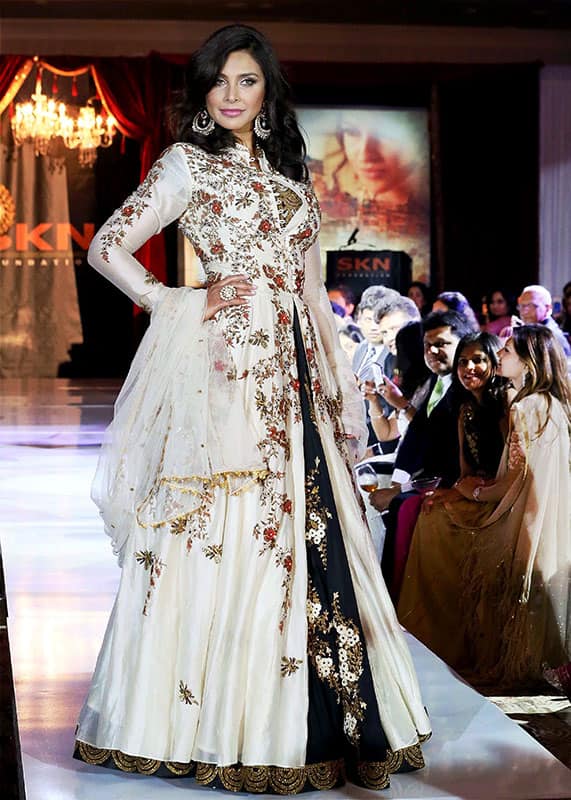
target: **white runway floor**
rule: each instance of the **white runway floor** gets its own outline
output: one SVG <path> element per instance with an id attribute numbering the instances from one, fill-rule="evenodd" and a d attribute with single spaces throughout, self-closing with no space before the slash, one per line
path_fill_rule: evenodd
<path id="1" fill-rule="evenodd" d="M 109 419 L 116 388 L 111 382 L 26 381 L 0 381 L 0 534 L 8 592 L 11 643 L 28 800 L 159 800 L 186 796 L 181 792 L 228 794 L 195 786 L 191 781 L 150 778 L 91 767 L 71 759 L 76 717 L 87 687 L 120 575 L 89 493 L 103 427 Z M 390 789 L 378 794 L 382 798 L 478 798 L 484 800 L 507 798 L 571 798 L 571 772 L 491 703 L 458 680 L 443 663 L 413 639 L 410 643 L 433 724 L 433 739 L 423 747 L 428 766 L 420 772 L 393 776 Z M 326 794 L 327 798 L 374 796 L 372 792 L 349 786 Z"/>

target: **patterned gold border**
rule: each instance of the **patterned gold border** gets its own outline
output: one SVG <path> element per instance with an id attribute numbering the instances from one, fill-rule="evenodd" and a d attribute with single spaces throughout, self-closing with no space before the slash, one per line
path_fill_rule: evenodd
<path id="1" fill-rule="evenodd" d="M 76 756 L 88 764 L 102 766 L 110 764 L 122 771 L 150 775 L 154 774 L 163 766 L 173 775 L 179 777 L 192 776 L 200 785 L 210 785 L 218 782 L 224 789 L 235 792 L 265 793 L 270 792 L 282 795 L 297 794 L 305 789 L 328 790 L 345 781 L 345 763 L 343 759 L 311 764 L 296 768 L 288 768 L 272 766 L 249 766 L 237 765 L 224 767 L 200 762 L 179 763 L 156 760 L 124 754 L 120 751 L 96 747 L 76 740 Z M 398 770 L 405 764 L 414 769 L 421 769 L 424 765 L 421 747 L 417 744 L 395 752 L 390 751 L 387 760 L 383 762 L 361 762 L 357 764 L 356 775 L 365 788 L 377 790 L 387 788 L 390 783 L 390 775 Z"/>
<path id="2" fill-rule="evenodd" d="M 12 196 L 7 186 L 0 183 L 0 235 L 4 234 L 11 228 L 15 221 L 15 204 Z"/>

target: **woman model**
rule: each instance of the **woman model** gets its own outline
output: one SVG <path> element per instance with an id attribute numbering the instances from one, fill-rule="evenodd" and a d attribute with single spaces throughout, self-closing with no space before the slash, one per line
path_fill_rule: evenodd
<path id="1" fill-rule="evenodd" d="M 557 666 L 570 658 L 568 586 L 571 567 L 569 432 L 571 421 L 571 399 L 564 356 L 549 330 L 540 325 L 516 327 L 499 354 L 499 374 L 510 381 L 516 391 L 509 409 L 509 431 L 497 476 L 491 480 L 471 470 L 460 478 L 454 492 L 437 496 L 432 511 L 420 515 L 414 534 L 398 609 L 400 622 L 474 684 L 510 688 L 541 679 L 543 665 Z M 488 437 L 484 436 L 473 444 L 467 436 L 464 451 L 479 453 L 480 463 Z M 475 384 L 478 379 L 473 365 L 471 381 Z"/>
<path id="2" fill-rule="evenodd" d="M 135 301 L 151 310 L 151 322 L 117 403 L 96 476 L 94 494 L 123 569 L 120 588 L 78 728 L 76 755 L 85 761 L 148 774 L 195 777 L 198 782 L 234 790 L 286 793 L 334 787 L 346 777 L 372 789 L 388 786 L 390 772 L 422 766 L 419 741 L 430 733 L 410 656 L 384 586 L 354 489 L 351 468 L 367 442 L 362 400 L 339 341 L 321 276 L 318 245 L 319 210 L 304 164 L 304 146 L 289 100 L 289 90 L 267 39 L 249 26 L 229 26 L 213 34 L 193 57 L 178 117 L 178 140 L 152 167 L 146 180 L 100 230 L 90 249 L 91 263 Z M 206 273 L 205 289 L 165 288 L 131 256 L 148 238 L 174 219 L 193 245 Z"/>

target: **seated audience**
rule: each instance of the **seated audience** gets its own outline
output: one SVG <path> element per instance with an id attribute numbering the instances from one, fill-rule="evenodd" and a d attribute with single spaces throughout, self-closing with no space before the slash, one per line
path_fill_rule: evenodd
<path id="1" fill-rule="evenodd" d="M 455 491 L 436 495 L 431 510 L 421 513 L 416 526 L 397 611 L 402 624 L 472 683 L 510 690 L 541 678 L 544 664 L 556 667 L 570 659 L 569 580 L 571 565 L 571 497 L 570 458 L 571 396 L 563 354 L 549 329 L 540 325 L 527 325 L 515 328 L 499 355 L 499 374 L 510 381 L 509 432 L 497 476 L 491 480 L 484 475 L 466 474 L 455 484 Z"/>
<path id="2" fill-rule="evenodd" d="M 356 296 L 354 292 L 350 287 L 343 284 L 336 284 L 328 287 L 327 291 L 329 299 L 332 303 L 335 303 L 343 308 L 345 313 L 344 315 L 348 317 L 352 317 L 354 313 L 356 305 Z"/>
<path id="3" fill-rule="evenodd" d="M 540 324 L 548 328 L 552 333 L 562 348 L 567 357 L 571 356 L 571 346 L 565 335 L 552 317 L 552 300 L 550 292 L 544 287 L 540 285 L 531 285 L 524 288 L 518 299 L 518 309 L 522 320 L 525 325 L 536 324 Z"/>
<path id="4" fill-rule="evenodd" d="M 447 291 L 439 294 L 434 303 L 432 309 L 434 311 L 453 311 L 464 317 L 470 325 L 470 329 L 476 332 L 480 330 L 480 326 L 475 313 L 467 299 L 462 293 L 455 291 Z"/>
<path id="5" fill-rule="evenodd" d="M 562 292 L 561 303 L 561 310 L 556 319 L 559 326 L 569 339 L 571 336 L 571 281 L 564 285 Z"/>
<path id="6" fill-rule="evenodd" d="M 360 378 L 377 384 L 386 376 L 392 379 L 396 361 L 396 336 L 399 330 L 409 322 L 420 320 L 420 315 L 416 306 L 409 298 L 398 295 L 394 296 L 390 295 L 379 302 L 374 309 L 374 313 L 384 345 L 387 351 L 381 370 L 375 372 L 361 371 Z M 386 417 L 392 413 L 392 407 L 381 395 L 378 400 Z M 391 444 L 384 445 L 382 449 L 386 453 L 393 452 L 396 447 L 396 439 Z M 370 444 L 377 440 L 372 429 L 370 418 L 367 419 L 371 428 Z M 369 413 L 369 406 L 367 402 L 367 413 Z"/>
<path id="7" fill-rule="evenodd" d="M 413 321 L 401 328 L 396 335 L 395 343 L 396 351 L 396 361 L 392 380 L 385 375 L 383 379 L 383 384 L 379 389 L 371 382 L 365 383 L 365 397 L 370 403 L 372 427 L 379 441 L 387 441 L 403 436 L 410 421 L 426 397 L 430 386 L 430 372 L 425 363 L 421 321 Z M 389 416 L 384 416 L 381 398 L 394 409 Z"/>
<path id="8" fill-rule="evenodd" d="M 503 380 L 496 375 L 498 365 L 497 352 L 500 347 L 500 338 L 486 332 L 468 334 L 462 338 L 456 351 L 453 368 L 453 385 L 459 391 L 460 405 L 458 427 L 460 480 L 468 475 L 491 478 L 497 473 L 504 442 L 504 437 L 501 425 L 504 414 Z M 406 501 L 400 511 L 395 542 L 391 589 L 392 598 L 397 601 L 414 528 L 422 502 L 422 494 Z M 436 492 L 435 497 L 439 498 L 458 495 L 455 490 L 443 489 Z M 401 517 L 406 517 L 406 524 Z"/>
<path id="9" fill-rule="evenodd" d="M 344 308 L 340 305 L 330 300 L 330 305 L 334 315 L 334 319 L 338 329 L 340 329 L 344 324 L 346 316 Z"/>
<path id="10" fill-rule="evenodd" d="M 392 289 L 382 286 L 374 286 L 367 287 L 363 293 L 357 311 L 357 322 L 365 339 L 358 347 L 355 352 L 352 365 L 354 373 L 362 379 L 362 373 L 373 363 L 377 363 L 384 367 L 384 361 L 389 351 L 384 347 L 378 323 L 374 313 L 375 307 L 384 299 L 388 297 L 400 297 L 399 293 Z"/>
<path id="11" fill-rule="evenodd" d="M 500 337 L 505 328 L 511 329 L 517 325 L 522 324 L 521 320 L 517 317 L 516 311 L 517 311 L 515 294 L 505 289 L 494 289 L 487 294 L 485 299 L 487 311 L 488 320 L 483 330 Z"/>
<path id="12" fill-rule="evenodd" d="M 407 290 L 407 296 L 416 304 L 421 315 L 423 317 L 427 316 L 432 310 L 433 294 L 429 286 L 421 281 L 412 281 Z"/>
<path id="13" fill-rule="evenodd" d="M 352 323 L 346 324 L 339 328 L 338 333 L 341 346 L 347 356 L 350 363 L 352 363 L 357 346 L 364 340 L 364 338 L 358 326 Z"/>
<path id="14" fill-rule="evenodd" d="M 395 463 L 392 486 L 370 494 L 371 504 L 380 511 L 385 511 L 391 502 L 403 490 L 408 491 L 411 476 L 436 475 L 442 477 L 442 486 L 452 486 L 459 474 L 457 423 L 460 398 L 456 387 L 452 387 L 452 368 L 457 345 L 462 337 L 471 331 L 468 321 L 455 312 L 433 312 L 423 322 L 424 360 L 431 373 L 430 392 L 414 416 L 400 445 Z"/>

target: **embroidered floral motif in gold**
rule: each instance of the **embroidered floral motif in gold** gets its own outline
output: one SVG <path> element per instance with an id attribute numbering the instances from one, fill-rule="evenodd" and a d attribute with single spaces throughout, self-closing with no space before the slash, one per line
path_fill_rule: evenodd
<path id="1" fill-rule="evenodd" d="M 292 675 L 296 673 L 303 662 L 302 660 L 293 657 L 289 657 L 283 656 L 281 660 L 281 673 L 282 677 L 287 677 Z"/>
<path id="2" fill-rule="evenodd" d="M 324 568 L 327 569 L 327 548 L 326 544 L 327 520 L 332 518 L 332 513 L 322 504 L 319 489 L 320 462 L 318 457 L 315 457 L 315 467 L 307 471 L 306 480 L 306 540 L 317 548 Z"/>
<path id="3" fill-rule="evenodd" d="M 274 184 L 274 193 L 276 200 L 281 225 L 285 228 L 291 222 L 296 212 L 302 207 L 302 201 L 298 194 L 290 187 L 283 186 L 276 182 Z"/>
<path id="4" fill-rule="evenodd" d="M 319 678 L 331 687 L 343 709 L 345 734 L 351 743 L 357 746 L 360 739 L 359 723 L 364 719 L 366 704 L 359 695 L 359 680 L 363 672 L 363 662 L 364 650 L 359 630 L 355 623 L 341 614 L 338 593 L 334 593 L 330 615 L 323 607 L 318 594 L 310 582 L 307 605 L 308 627 L 308 654 L 315 668 Z M 336 635 L 339 666 L 337 670 L 332 649 L 325 636 L 334 631 Z"/>

